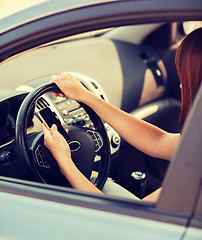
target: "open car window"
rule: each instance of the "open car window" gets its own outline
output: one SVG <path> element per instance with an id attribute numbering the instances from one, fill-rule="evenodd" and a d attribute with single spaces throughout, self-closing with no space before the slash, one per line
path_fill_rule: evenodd
<path id="1" fill-rule="evenodd" d="M 50 211 L 49 223 L 53 224 L 52 219 L 62 218 L 64 222 L 76 213 L 74 220 L 68 227 L 73 226 L 76 221 L 81 225 L 81 219 L 86 218 L 86 223 L 96 221 L 102 224 L 103 219 L 113 226 L 121 226 L 124 221 L 132 223 L 122 225 L 128 234 L 126 239 L 132 235 L 131 227 L 136 223 L 139 236 L 143 233 L 145 239 L 149 236 L 142 229 L 158 229 L 158 224 L 161 225 L 162 234 L 172 232 L 174 239 L 182 239 L 188 227 L 201 228 L 201 181 L 200 119 L 201 91 L 199 93 L 182 136 L 182 140 L 172 162 L 165 160 L 151 157 L 131 146 L 110 126 L 105 122 L 97 124 L 97 120 L 91 119 L 91 111 L 83 105 L 70 99 L 55 96 L 52 92 L 44 91 L 35 102 L 29 102 L 30 108 L 21 108 L 30 92 L 41 91 L 40 86 L 49 83 L 51 76 L 68 71 L 88 89 L 102 99 L 112 104 L 133 116 L 146 121 L 171 133 L 180 133 L 178 124 L 181 108 L 181 98 L 180 83 L 175 64 L 175 53 L 180 42 L 187 34 L 192 23 L 201 25 L 201 3 L 188 1 L 182 7 L 181 2 L 174 3 L 160 3 L 155 7 L 146 1 L 104 1 L 72 7 L 64 2 L 57 6 L 57 10 L 9 29 L 0 33 L 0 77 L 0 108 L 1 112 L 0 127 L 0 186 L 2 206 L 5 200 L 7 202 L 4 214 L 9 210 L 9 202 L 21 211 L 26 201 L 26 214 L 21 217 L 21 221 L 31 209 L 34 222 L 37 218 L 33 211 L 37 212 L 42 216 L 41 207 L 47 204 L 46 213 Z M 38 112 L 48 107 L 66 127 L 72 128 L 76 137 L 77 131 L 87 136 L 86 141 L 95 151 L 92 162 L 88 162 L 93 172 L 86 171 L 86 164 L 81 165 L 90 181 L 102 188 L 106 179 L 114 186 L 119 186 L 119 194 L 114 194 L 111 188 L 103 195 L 89 193 L 72 189 L 62 174 L 58 177 L 59 167 L 49 155 L 50 162 L 44 160 L 44 153 L 49 154 L 44 146 L 44 140 Z M 163 187 L 159 200 L 155 203 L 145 202 L 140 200 Z M 135 172 L 146 178 L 140 188 L 135 185 L 132 177 Z M 75 152 L 86 143 L 72 137 Z M 103 166 L 101 162 L 102 157 L 106 158 L 110 154 L 110 165 Z M 34 158 L 22 166 L 23 159 L 26 154 Z M 26 113 L 26 121 L 19 122 L 19 112 Z M 58 171 L 45 173 L 52 163 Z M 23 138 L 16 138 L 20 125 Z M 97 176 L 105 170 L 106 176 L 99 178 Z M 161 236 L 158 231 L 154 233 L 154 237 Z M 113 227 L 107 231 L 111 237 Z M 54 7 L 54 3 L 50 1 L 49 7 Z M 64 225 L 61 224 L 62 232 L 65 232 Z M 31 7 L 28 12 L 34 13 Z M 29 143 L 24 144 L 27 138 Z M 41 6 L 46 6 L 44 1 Z M 170 4 L 175 10 L 170 9 Z M 103 147 L 108 146 L 107 151 Z"/>

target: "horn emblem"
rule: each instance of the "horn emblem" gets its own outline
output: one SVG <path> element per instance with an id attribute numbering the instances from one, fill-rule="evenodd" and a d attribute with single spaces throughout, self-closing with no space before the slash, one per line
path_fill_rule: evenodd
<path id="1" fill-rule="evenodd" d="M 78 151 L 81 147 L 81 143 L 77 141 L 72 141 L 68 143 L 70 148 L 70 151 L 73 152 Z"/>

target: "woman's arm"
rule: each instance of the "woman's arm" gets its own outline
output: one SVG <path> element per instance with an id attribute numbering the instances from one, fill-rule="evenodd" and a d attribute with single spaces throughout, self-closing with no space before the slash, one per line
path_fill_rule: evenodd
<path id="1" fill-rule="evenodd" d="M 142 199 L 142 201 L 151 202 L 155 202 L 153 203 L 157 202 L 158 199 L 162 190 L 162 188 L 160 188 L 158 189 L 152 193 Z"/>
<path id="2" fill-rule="evenodd" d="M 169 160 L 171 159 L 175 149 L 177 147 L 180 136 L 179 134 L 173 134 L 166 132 L 159 128 L 155 126 L 137 118 L 125 112 L 96 96 L 92 93 L 88 93 L 88 98 L 83 99 L 83 102 L 89 106 L 106 122 L 115 130 L 120 134 L 120 136 L 133 146 L 145 153 L 153 157 L 161 158 Z"/>
<path id="3" fill-rule="evenodd" d="M 96 193 L 103 193 L 91 183 L 77 168 L 73 162 L 71 158 L 71 154 L 70 151 L 69 146 L 64 138 L 57 130 L 57 129 L 56 125 L 53 125 L 49 131 L 43 124 L 43 126 L 44 138 L 46 147 L 49 149 L 56 160 L 59 166 L 61 171 L 63 174 L 67 179 L 69 181 L 73 188 L 80 190 L 85 191 Z"/>
<path id="4" fill-rule="evenodd" d="M 122 138 L 141 151 L 153 157 L 161 158 L 165 159 L 170 160 L 178 144 L 180 138 L 180 134 L 174 134 L 168 133 L 155 126 L 137 118 L 123 111 L 98 97 L 88 90 L 82 86 L 82 84 L 71 75 L 67 73 L 63 73 L 60 77 L 55 77 L 51 80 L 56 83 L 63 93 L 68 97 L 74 100 L 80 101 L 86 104 L 90 107 L 106 122 L 114 129 L 119 133 Z"/>

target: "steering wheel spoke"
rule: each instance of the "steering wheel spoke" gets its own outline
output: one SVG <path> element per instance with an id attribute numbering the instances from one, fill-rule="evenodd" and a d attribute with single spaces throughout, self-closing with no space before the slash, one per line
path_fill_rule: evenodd
<path id="1" fill-rule="evenodd" d="M 103 146 L 103 140 L 101 136 L 98 132 L 94 130 L 88 129 L 87 131 L 91 136 L 93 140 L 94 144 L 95 150 L 96 153 L 100 151 Z"/>
<path id="2" fill-rule="evenodd" d="M 40 132 L 32 135 L 31 137 L 27 136 L 28 143 L 30 147 L 29 146 L 29 150 L 33 159 L 33 163 L 37 169 L 40 169 L 49 170 L 53 168 L 54 169 L 59 169 L 59 168 L 51 153 L 49 152 L 44 143 L 44 139 L 43 134 L 44 133 Z"/>
<path id="3" fill-rule="evenodd" d="M 34 154 L 36 161 L 36 162 L 38 165 L 39 166 L 46 169 L 50 168 L 50 164 L 46 156 L 45 155 L 42 145 L 38 145 L 34 153 Z"/>

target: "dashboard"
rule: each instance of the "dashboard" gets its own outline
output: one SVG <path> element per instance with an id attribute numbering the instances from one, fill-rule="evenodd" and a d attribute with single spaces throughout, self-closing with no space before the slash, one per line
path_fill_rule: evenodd
<path id="1" fill-rule="evenodd" d="M 68 99 L 60 97 L 55 97 L 53 93 L 49 92 L 40 97 L 36 102 L 35 108 L 28 120 L 27 131 L 28 134 L 36 132 L 41 131 L 41 123 L 38 117 L 38 112 L 45 107 L 49 107 L 51 110 L 57 116 L 61 123 L 65 123 L 65 127 L 68 128 L 69 125 L 73 125 L 79 127 L 87 127 L 93 129 L 95 128 L 89 116 L 85 111 L 78 102 Z M 5 146 L 15 141 L 15 134 L 16 122 L 18 111 L 27 93 L 21 93 L 29 90 L 30 92 L 31 87 L 23 85 L 17 88 L 16 96 L 8 98 L 0 103 L 1 118 L 0 119 L 0 147 L 1 149 Z M 100 97 L 106 101 L 109 101 L 103 89 L 95 80 L 80 74 L 76 73 L 72 73 L 87 89 L 93 92 Z M 117 132 L 113 129 L 105 122 L 105 126 L 109 139 L 111 151 L 111 154 L 113 154 L 119 150 L 121 141 L 120 137 Z"/>
<path id="2" fill-rule="evenodd" d="M 22 94 L 16 93 L 16 96 L 11 97 L 1 102 L 0 103 L 0 110 L 1 114 L 0 123 L 0 146 L 3 146 L 8 143 L 15 139 L 15 134 L 16 122 L 18 111 L 22 102 L 24 98 L 27 94 Z M 33 124 L 32 120 L 30 121 L 28 121 L 28 127 L 31 127 Z"/>
<path id="3" fill-rule="evenodd" d="M 80 127 L 85 127 L 89 128 L 94 129 L 94 125 L 89 116 L 83 108 L 79 103 L 73 100 L 60 97 L 55 97 L 53 93 L 48 93 L 39 98 L 36 104 L 35 110 L 35 114 L 37 117 L 37 112 L 46 107 L 49 107 L 59 119 L 61 123 L 65 123 L 65 127 L 68 128 L 69 125 Z M 104 91 L 97 81 L 89 77 L 76 73 L 70 73 L 73 75 L 89 90 L 91 91 L 99 97 L 106 101 L 109 101 Z M 111 154 L 113 154 L 118 151 L 120 147 L 121 139 L 117 132 L 106 123 L 104 123 L 109 139 L 110 144 Z"/>

